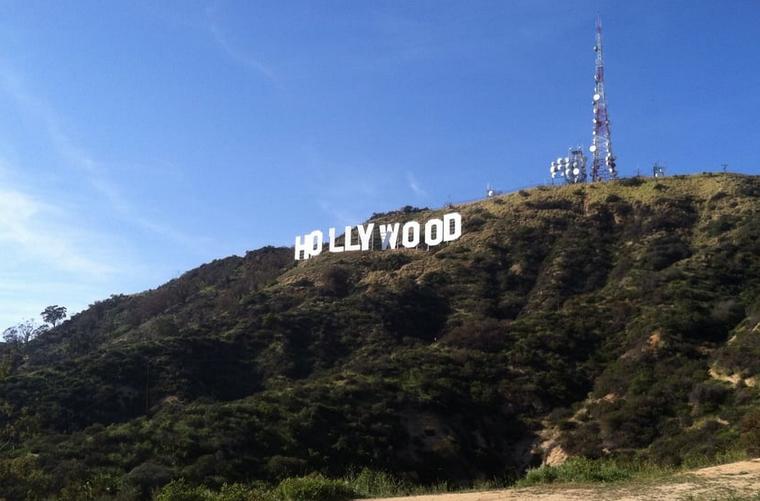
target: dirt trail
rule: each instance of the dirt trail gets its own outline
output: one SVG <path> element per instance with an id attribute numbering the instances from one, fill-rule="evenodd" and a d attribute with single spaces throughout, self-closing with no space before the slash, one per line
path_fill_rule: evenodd
<path id="1" fill-rule="evenodd" d="M 661 500 L 671 501 L 682 500 L 719 499 L 760 494 L 760 458 L 701 469 L 657 481 L 636 481 L 628 483 L 574 486 L 555 486 L 549 485 L 507 490 L 475 492 L 378 499 L 374 501 L 519 501 L 604 500 L 624 501 Z"/>

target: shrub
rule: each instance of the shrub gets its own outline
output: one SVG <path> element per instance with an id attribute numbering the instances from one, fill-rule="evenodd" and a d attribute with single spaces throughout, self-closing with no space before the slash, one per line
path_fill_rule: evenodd
<path id="1" fill-rule="evenodd" d="M 325 294 L 340 298 L 345 297 L 349 293 L 351 286 L 351 273 L 349 268 L 339 265 L 334 265 L 326 268 L 323 274 L 323 282 L 324 284 L 322 289 Z"/>
<path id="2" fill-rule="evenodd" d="M 467 231 L 476 231 L 480 229 L 485 225 L 486 221 L 480 214 L 475 214 L 466 219 L 465 224 Z"/>
<path id="3" fill-rule="evenodd" d="M 388 473 L 385 472 L 370 470 L 364 467 L 359 474 L 348 478 L 349 485 L 360 495 L 370 497 L 390 497 L 409 494 L 412 489 L 407 483 Z"/>
<path id="4" fill-rule="evenodd" d="M 266 469 L 272 479 L 273 478 L 279 481 L 288 477 L 302 474 L 306 472 L 306 463 L 303 459 L 292 457 L 277 455 L 270 458 L 267 462 Z"/>
<path id="5" fill-rule="evenodd" d="M 645 180 L 639 177 L 633 177 L 631 178 L 623 178 L 619 180 L 619 184 L 623 186 L 630 187 L 637 187 L 643 184 L 644 184 Z"/>
<path id="6" fill-rule="evenodd" d="M 691 251 L 688 244 L 676 235 L 666 234 L 652 241 L 648 247 L 646 253 L 643 257 L 642 264 L 647 268 L 657 271 L 661 270 L 680 260 L 687 258 L 691 256 Z"/>
<path id="7" fill-rule="evenodd" d="M 716 237 L 734 228 L 735 227 L 737 218 L 731 215 L 723 214 L 708 222 L 705 228 L 708 235 L 712 237 Z"/>
<path id="8" fill-rule="evenodd" d="M 706 381 L 695 385 L 689 395 L 689 400 L 695 407 L 695 412 L 700 413 L 714 412 L 726 399 L 730 392 L 729 388 L 725 384 L 715 381 Z"/>
<path id="9" fill-rule="evenodd" d="M 752 455 L 756 455 L 760 454 L 760 410 L 754 410 L 743 417 L 740 424 L 741 440 L 746 448 L 748 453 Z"/>
<path id="10" fill-rule="evenodd" d="M 233 484 L 223 484 L 219 492 L 214 492 L 203 486 L 194 486 L 181 479 L 166 484 L 154 497 L 154 501 L 277 501 L 277 496 L 272 492 L 262 488 L 258 488 L 237 483 Z"/>
<path id="11" fill-rule="evenodd" d="M 38 493 L 41 496 L 52 482 L 52 480 L 39 466 L 35 457 L 31 455 L 10 459 L 0 459 L 0 495 L 12 499 L 19 499 L 36 498 Z"/>
<path id="12" fill-rule="evenodd" d="M 577 482 L 610 482 L 631 479 L 634 475 L 635 469 L 630 466 L 626 468 L 610 460 L 593 460 L 580 457 L 570 459 L 566 462 L 557 466 L 544 466 L 529 470 L 524 478 L 518 481 L 517 486 L 528 486 L 538 484 L 560 482 L 564 483 Z"/>
<path id="13" fill-rule="evenodd" d="M 564 199 L 541 199 L 543 200 L 532 201 L 528 201 L 525 205 L 530 208 L 536 210 L 564 210 L 571 211 L 574 207 L 572 201 Z"/>
<path id="14" fill-rule="evenodd" d="M 329 479 L 320 474 L 317 473 L 302 477 L 289 478 L 282 481 L 277 488 L 278 493 L 286 501 L 341 501 L 353 499 L 357 497 L 357 493 L 352 490 L 345 481 Z"/>
<path id="15" fill-rule="evenodd" d="M 139 489 L 145 496 L 149 492 L 167 483 L 171 480 L 172 474 L 170 469 L 162 465 L 149 462 L 145 462 L 132 470 L 127 474 L 126 478 L 129 483 Z"/>
<path id="16" fill-rule="evenodd" d="M 224 484 L 221 488 L 220 492 L 213 497 L 213 501 L 276 501 L 277 497 L 274 493 L 267 489 L 248 486 L 237 484 Z"/>
<path id="17" fill-rule="evenodd" d="M 155 501 L 211 501 L 215 498 L 208 489 L 200 486 L 192 486 L 182 479 L 178 479 L 166 484 L 158 493 L 155 497 Z"/>

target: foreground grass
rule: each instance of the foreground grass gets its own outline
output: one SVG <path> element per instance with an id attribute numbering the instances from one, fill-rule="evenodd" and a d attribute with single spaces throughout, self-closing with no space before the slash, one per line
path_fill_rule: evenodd
<path id="1" fill-rule="evenodd" d="M 378 472 L 365 469 L 357 474 L 352 474 L 342 479 L 331 479 L 317 473 L 301 477 L 287 478 L 274 487 L 263 485 L 226 484 L 217 492 L 204 486 L 193 486 L 183 480 L 173 481 L 162 488 L 154 497 L 154 501 L 344 501 L 357 498 L 402 496 L 427 493 L 438 493 L 449 492 L 449 486 L 445 483 L 426 486 L 415 485 L 383 472 Z"/>
<path id="2" fill-rule="evenodd" d="M 681 466 L 667 466 L 644 460 L 599 459 L 593 460 L 580 457 L 570 459 L 561 465 L 553 466 L 544 466 L 528 470 L 525 476 L 516 482 L 516 487 L 523 487 L 541 484 L 558 483 L 601 483 L 638 480 L 649 480 L 667 477 L 693 469 L 738 461 L 747 459 L 746 453 L 742 451 L 729 451 L 713 457 L 701 456 L 695 456 L 688 458 Z"/>
<path id="3" fill-rule="evenodd" d="M 287 478 L 274 487 L 263 484 L 258 485 L 226 484 L 219 490 L 213 490 L 204 486 L 192 485 L 183 480 L 176 480 L 166 485 L 154 495 L 154 501 L 344 501 L 359 498 L 390 497 L 445 493 L 460 490 L 444 482 L 428 485 L 414 484 L 387 473 L 364 469 L 359 472 L 350 474 L 341 479 L 331 479 L 317 473 L 301 477 Z M 471 488 L 478 490 L 504 488 L 511 484 L 508 480 L 477 481 Z"/>
<path id="4" fill-rule="evenodd" d="M 373 498 L 445 493 L 461 490 L 444 482 L 427 486 L 416 485 L 387 473 L 365 469 L 340 479 L 332 479 L 317 473 L 300 477 L 287 478 L 275 486 L 263 484 L 248 485 L 238 484 L 225 484 L 219 491 L 202 486 L 192 485 L 183 480 L 176 480 L 166 485 L 154 495 L 154 501 L 344 501 L 360 498 Z M 579 484 L 594 485 L 610 483 L 633 484 L 657 484 L 674 480 L 676 475 L 692 469 L 737 461 L 747 458 L 742 452 L 730 452 L 713 458 L 695 457 L 678 467 L 663 466 L 648 461 L 636 460 L 572 458 L 558 466 L 545 466 L 529 470 L 524 477 L 514 482 L 506 480 L 475 483 L 470 490 L 487 490 L 511 487 L 526 487 L 553 484 Z M 709 498 L 724 501 L 760 501 L 760 494 L 748 497 L 728 492 L 725 497 Z"/>
<path id="5" fill-rule="evenodd" d="M 560 465 L 554 466 L 545 466 L 528 470 L 525 476 L 516 483 L 516 487 L 526 487 L 540 484 L 559 483 L 601 483 L 648 479 L 665 477 L 675 473 L 679 470 L 672 467 L 662 466 L 646 462 L 626 462 L 611 460 L 591 460 L 584 458 L 573 458 Z"/>

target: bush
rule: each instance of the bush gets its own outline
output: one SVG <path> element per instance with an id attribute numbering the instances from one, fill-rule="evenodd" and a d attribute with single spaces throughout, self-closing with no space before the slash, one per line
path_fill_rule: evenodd
<path id="1" fill-rule="evenodd" d="M 193 486 L 182 479 L 178 479 L 171 482 L 163 487 L 154 497 L 154 501 L 276 501 L 277 498 L 274 493 L 267 490 L 238 484 L 224 484 L 221 488 L 219 492 L 213 492 L 204 486 Z"/>
<path id="2" fill-rule="evenodd" d="M 643 184 L 644 184 L 645 180 L 642 178 L 638 177 L 635 177 L 631 178 L 623 178 L 619 180 L 619 184 L 622 186 L 631 187 L 637 187 Z"/>
<path id="3" fill-rule="evenodd" d="M 740 424 L 741 438 L 742 443 L 746 448 L 747 452 L 752 455 L 760 455 L 760 410 L 754 410 L 743 417 Z"/>
<path id="4" fill-rule="evenodd" d="M 664 269 L 676 262 L 691 256 L 691 251 L 688 244 L 676 235 L 666 234 L 654 240 L 650 243 L 642 260 L 642 264 L 647 268 L 657 271 Z"/>
<path id="5" fill-rule="evenodd" d="M 31 455 L 10 459 L 0 459 L 0 496 L 4 496 L 10 499 L 22 499 L 42 497 L 40 494 L 45 492 L 52 480 L 39 466 L 35 457 Z"/>
<path id="6" fill-rule="evenodd" d="M 166 484 L 158 493 L 155 497 L 155 501 L 210 501 L 214 498 L 211 492 L 206 488 L 199 486 L 191 486 L 186 481 L 179 479 Z"/>
<path id="7" fill-rule="evenodd" d="M 266 489 L 247 486 L 239 484 L 224 484 L 219 493 L 213 497 L 213 501 L 276 501 L 277 497 L 274 493 Z"/>
<path id="8" fill-rule="evenodd" d="M 323 284 L 322 291 L 327 295 L 342 298 L 348 295 L 351 287 L 351 273 L 349 267 L 338 265 L 334 265 L 327 267 L 323 273 Z"/>
<path id="9" fill-rule="evenodd" d="M 636 472 L 640 471 L 640 466 L 629 465 L 626 467 L 609 460 L 593 460 L 582 458 L 572 458 L 559 466 L 544 466 L 529 470 L 524 478 L 518 481 L 517 486 L 528 486 L 538 484 L 560 482 L 564 483 L 579 482 L 611 482 L 625 480 L 632 478 Z"/>
<path id="10" fill-rule="evenodd" d="M 126 478 L 128 482 L 142 492 L 143 495 L 147 495 L 151 491 L 166 484 L 171 480 L 172 474 L 170 469 L 162 465 L 149 462 L 145 462 L 132 470 L 127 474 Z"/>
<path id="11" fill-rule="evenodd" d="M 715 381 L 706 381 L 695 385 L 689 395 L 689 401 L 694 407 L 694 411 L 699 414 L 712 412 L 716 411 L 721 404 L 726 400 L 730 393 L 730 389 L 723 383 Z"/>
<path id="12" fill-rule="evenodd" d="M 734 228 L 735 227 L 737 218 L 733 215 L 722 214 L 719 217 L 708 222 L 705 228 L 708 235 L 712 237 L 716 237 Z"/>
<path id="13" fill-rule="evenodd" d="M 358 495 L 344 481 L 329 479 L 320 474 L 313 474 L 303 477 L 289 478 L 282 481 L 277 488 L 278 493 L 286 501 L 341 501 L 354 499 Z"/>
<path id="14" fill-rule="evenodd" d="M 372 497 L 391 497 L 409 494 L 413 488 L 405 482 L 390 474 L 383 472 L 371 470 L 364 468 L 358 475 L 349 477 L 348 481 L 353 490 L 361 496 Z"/>

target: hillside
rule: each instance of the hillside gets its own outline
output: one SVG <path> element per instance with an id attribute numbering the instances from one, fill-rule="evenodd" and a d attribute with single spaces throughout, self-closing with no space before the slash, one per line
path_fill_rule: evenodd
<path id="1" fill-rule="evenodd" d="M 0 345 L 0 498 L 31 499 L 89 483 L 89 489 L 135 497 L 176 477 L 217 487 L 226 481 L 273 481 L 314 471 L 336 476 L 368 466 L 421 484 L 441 480 L 467 485 L 478 479 L 517 477 L 529 466 L 571 455 L 637 457 L 672 465 L 733 450 L 760 451 L 760 267 L 760 177 L 721 174 L 653 179 L 631 179 L 595 185 L 539 187 L 456 207 L 463 215 L 464 233 L 460 240 L 426 250 L 392 250 L 364 253 L 327 254 L 295 263 L 292 249 L 270 247 L 206 264 L 156 289 L 132 296 L 115 296 L 98 303 L 20 349 Z M 431 214 L 408 212 L 375 215 L 377 221 L 423 219 Z"/>

